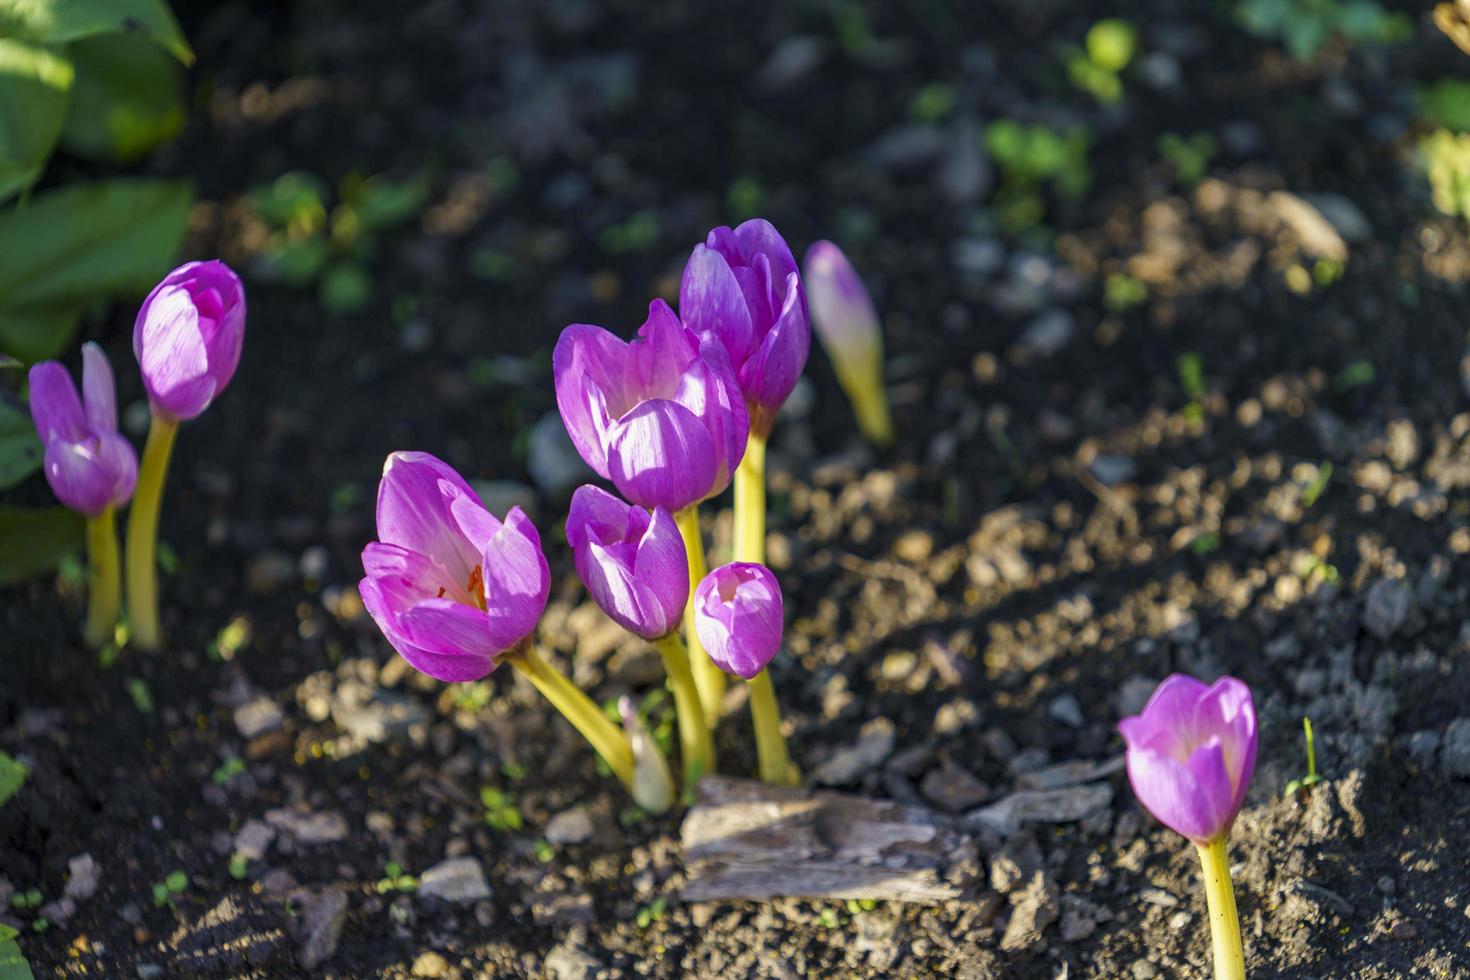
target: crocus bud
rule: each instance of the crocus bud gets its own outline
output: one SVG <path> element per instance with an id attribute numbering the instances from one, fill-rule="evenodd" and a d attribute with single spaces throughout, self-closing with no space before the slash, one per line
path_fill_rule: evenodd
<path id="1" fill-rule="evenodd" d="M 230 381 L 240 360 L 247 308 L 241 281 L 225 263 L 216 260 L 188 263 L 174 270 L 152 290 L 144 301 L 135 321 L 133 345 L 149 399 L 155 411 L 174 421 L 190 419 L 202 413 Z"/>
<path id="2" fill-rule="evenodd" d="M 635 802 L 645 810 L 657 814 L 667 811 L 674 803 L 675 791 L 672 774 L 665 757 L 639 717 L 630 698 L 625 695 L 619 699 L 618 707 L 633 755 L 633 776 L 631 792 Z"/>
<path id="3" fill-rule="evenodd" d="M 397 652 L 414 668 L 437 679 L 451 682 L 477 680 L 494 670 L 502 654 L 516 648 L 534 632 L 547 603 L 551 580 L 536 528 L 518 507 L 512 507 L 503 522 L 490 515 L 476 494 L 456 471 L 429 453 L 399 451 L 387 457 L 377 499 L 378 541 L 368 545 L 362 556 L 366 576 L 359 585 L 364 606 Z"/>
<path id="4" fill-rule="evenodd" d="M 577 572 L 598 606 L 622 627 L 652 642 L 678 629 L 689 592 L 689 576 L 683 542 L 673 516 L 662 506 L 651 512 L 641 507 L 629 505 L 597 487 L 585 484 L 574 492 L 565 529 Z"/>
<path id="5" fill-rule="evenodd" d="M 1257 720 L 1250 692 L 1244 682 L 1224 676 L 1210 686 L 1186 675 L 1174 674 L 1160 684 L 1140 715 L 1124 719 L 1118 725 L 1127 745 L 1127 769 L 1134 792 L 1142 804 L 1162 823 L 1201 846 L 1225 839 L 1240 809 L 1255 765 L 1257 750 Z"/>
<path id="6" fill-rule="evenodd" d="M 813 327 L 831 360 L 839 382 L 853 404 L 859 425 L 866 437 L 879 444 L 892 443 L 893 435 L 886 393 L 883 386 L 883 344 L 878 314 L 865 287 L 843 252 L 831 241 L 817 241 L 806 252 L 804 269 Z"/>
<path id="7" fill-rule="evenodd" d="M 776 577 L 763 564 L 734 562 L 711 571 L 698 585 L 694 600 L 696 632 L 710 659 L 723 670 L 749 680 L 761 672 L 780 649 L 783 632 L 783 599 Z"/>
<path id="8" fill-rule="evenodd" d="M 681 323 L 666 303 L 659 299 L 650 305 L 648 318 L 630 344 L 598 327 L 575 323 L 564 330 L 553 352 L 553 370 L 558 406 L 571 439 L 585 461 L 601 476 L 612 481 L 626 499 L 645 508 L 663 507 L 674 513 L 724 490 L 743 454 L 750 425 L 739 387 L 724 350 L 714 341 L 703 341 Z"/>
<path id="9" fill-rule="evenodd" d="M 729 355 L 750 413 L 750 429 L 761 438 L 768 436 L 778 411 L 794 387 L 810 351 L 810 329 L 806 299 L 793 255 L 779 232 L 765 219 L 750 219 L 734 229 L 719 227 L 710 232 L 704 245 L 696 245 L 686 265 L 680 286 L 680 313 L 686 324 L 700 335 L 717 338 Z"/>
<path id="10" fill-rule="evenodd" d="M 37 432 L 44 447 L 44 471 L 48 482 L 61 503 L 89 517 L 130 500 L 137 480 L 137 458 L 131 444 L 118 433 L 114 377 L 106 355 L 96 343 L 84 344 L 82 397 L 64 367 L 56 361 L 37 363 L 29 371 L 30 405 Z"/>

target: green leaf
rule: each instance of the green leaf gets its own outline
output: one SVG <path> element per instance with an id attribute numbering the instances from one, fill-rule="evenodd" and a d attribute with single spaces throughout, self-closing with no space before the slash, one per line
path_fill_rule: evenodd
<path id="1" fill-rule="evenodd" d="M 0 805 L 4 805 L 21 787 L 29 774 L 28 768 L 4 752 L 0 752 Z"/>
<path id="2" fill-rule="evenodd" d="M 82 309 L 80 303 L 63 303 L 12 311 L 0 308 L 0 351 L 27 363 L 56 358 L 67 349 L 80 323 Z"/>
<path id="3" fill-rule="evenodd" d="M 30 415 L 0 400 L 0 490 L 5 490 L 18 484 L 41 467 L 43 451 Z"/>
<path id="4" fill-rule="evenodd" d="M 179 134 L 185 117 L 182 91 L 183 71 L 170 54 L 147 37 L 133 34 L 105 34 L 75 42 L 67 48 L 77 74 L 71 92 L 71 105 L 61 136 L 63 146 L 70 152 L 89 159 L 131 162 Z"/>
<path id="5" fill-rule="evenodd" d="M 13 938 L 8 938 L 0 941 L 0 980 L 34 980 L 34 975 L 19 946 Z M 17 934 L 7 927 L 3 927 L 13 935 Z"/>
<path id="6" fill-rule="evenodd" d="M 193 63 L 194 56 L 173 14 L 164 0 L 0 0 L 0 37 L 17 37 L 41 44 L 63 44 L 102 34 L 125 32 L 141 34 L 151 38 L 185 64 Z"/>
<path id="7" fill-rule="evenodd" d="M 38 179 L 61 133 L 74 76 L 73 66 L 65 57 L 44 48 L 0 36 L 0 202 L 23 191 Z"/>
<path id="8" fill-rule="evenodd" d="M 54 570 L 65 556 L 81 550 L 83 546 L 84 521 L 81 516 L 62 506 L 35 508 L 0 505 L 0 587 L 12 585 Z"/>
<path id="9" fill-rule="evenodd" d="M 24 207 L 0 215 L 0 306 L 0 350 L 28 360 L 47 356 L 64 346 L 86 302 L 101 295 L 146 293 L 168 270 L 182 238 L 193 191 L 187 182 L 140 178 L 107 181 L 71 186 L 36 196 Z"/>

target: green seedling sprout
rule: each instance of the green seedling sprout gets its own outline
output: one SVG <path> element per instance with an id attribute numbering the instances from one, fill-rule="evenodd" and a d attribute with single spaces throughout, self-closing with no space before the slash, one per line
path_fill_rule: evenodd
<path id="1" fill-rule="evenodd" d="M 384 877 L 377 882 L 376 889 L 379 894 L 386 894 L 390 892 L 409 893 L 417 891 L 420 883 L 417 877 L 407 874 L 398 862 L 388 861 L 384 866 Z"/>
<path id="2" fill-rule="evenodd" d="M 0 806 L 9 800 L 21 787 L 27 779 L 29 771 L 25 765 L 4 752 L 0 752 Z"/>
<path id="3" fill-rule="evenodd" d="M 175 907 L 175 898 L 187 890 L 189 882 L 187 874 L 181 870 L 176 870 L 169 873 L 163 881 L 154 885 L 152 889 L 152 893 L 155 907 Z"/>
<path id="4" fill-rule="evenodd" d="M 636 924 L 640 930 L 646 930 L 655 922 L 659 920 L 667 909 L 667 899 L 663 896 L 658 896 L 647 905 L 639 909 L 636 915 Z"/>
<path id="5" fill-rule="evenodd" d="M 1090 93 L 1100 104 L 1111 105 L 1121 100 L 1123 92 L 1121 72 L 1133 59 L 1137 46 L 1137 33 L 1131 24 L 1120 19 L 1110 18 L 1096 22 L 1087 33 L 1084 49 L 1070 48 L 1067 54 L 1066 64 L 1069 76 L 1076 87 Z"/>
<path id="6" fill-rule="evenodd" d="M 1315 504 L 1327 487 L 1333 472 L 1333 468 L 1330 462 L 1324 461 L 1317 469 L 1316 475 L 1302 491 L 1301 504 L 1304 509 L 1309 509 Z"/>
<path id="7" fill-rule="evenodd" d="M 1285 788 L 1283 796 L 1289 798 L 1301 791 L 1306 791 L 1313 785 L 1323 781 L 1316 768 L 1313 728 L 1309 718 L 1304 716 L 1303 721 L 1307 762 L 1307 774 L 1304 778 L 1291 780 Z"/>
<path id="8" fill-rule="evenodd" d="M 493 787 L 482 787 L 480 794 L 481 801 L 485 810 L 484 817 L 486 824 L 495 830 L 504 832 L 519 831 L 523 825 L 523 817 L 511 796 L 503 791 Z"/>

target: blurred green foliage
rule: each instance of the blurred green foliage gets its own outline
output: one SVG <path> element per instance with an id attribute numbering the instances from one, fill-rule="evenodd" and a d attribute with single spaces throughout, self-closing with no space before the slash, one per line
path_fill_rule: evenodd
<path id="1" fill-rule="evenodd" d="M 1317 54 L 1330 38 L 1337 36 L 1351 43 L 1390 43 L 1407 39 L 1413 33 L 1413 23 L 1407 16 L 1387 10 L 1375 0 L 1241 0 L 1236 9 L 1237 18 L 1245 29 L 1256 36 L 1283 44 L 1292 57 L 1301 60 L 1309 60 Z"/>
<path id="2" fill-rule="evenodd" d="M 1208 132 L 1200 132 L 1186 138 L 1176 133 L 1164 133 L 1158 138 L 1157 147 L 1160 154 L 1173 170 L 1176 177 L 1182 184 L 1192 187 L 1204 177 L 1211 159 L 1216 151 L 1215 139 Z"/>
<path id="3" fill-rule="evenodd" d="M 1076 87 L 1090 93 L 1100 104 L 1111 105 L 1121 100 L 1123 92 L 1121 73 L 1132 60 L 1137 50 L 1137 32 L 1129 22 L 1114 17 L 1096 22 L 1089 30 L 1082 49 L 1072 48 L 1067 53 L 1066 64 L 1069 77 Z"/>
<path id="4" fill-rule="evenodd" d="M 374 298 L 374 285 L 367 267 L 377 251 L 379 233 L 409 222 L 420 213 L 429 195 L 429 181 L 423 174 L 406 181 L 351 173 L 338 182 L 335 205 L 327 182 L 313 174 L 293 170 L 251 191 L 249 198 L 258 218 L 272 229 L 264 253 L 263 275 L 286 285 L 303 288 L 316 284 L 318 301 L 329 312 L 347 314 L 364 310 Z"/>
<path id="5" fill-rule="evenodd" d="M 1420 90 L 1418 94 L 1419 105 L 1423 116 L 1436 125 L 1459 133 L 1470 132 L 1470 81 L 1450 78 L 1446 78 L 1433 85 Z"/>
<path id="6" fill-rule="evenodd" d="M 1078 199 L 1091 187 L 1092 175 L 1088 159 L 1092 134 L 1079 127 L 1062 134 L 1042 125 L 1025 125 L 1014 120 L 1002 119 L 987 125 L 984 138 L 987 150 L 1000 169 L 1002 178 L 994 203 L 1002 227 L 1013 234 L 1039 226 L 1045 214 L 1045 202 L 1041 194 L 1043 187 L 1049 187 L 1062 198 Z"/>
<path id="7" fill-rule="evenodd" d="M 1421 138 L 1418 146 L 1419 160 L 1429 179 L 1433 203 L 1442 213 L 1470 220 L 1470 133 L 1464 132 L 1456 133 L 1447 128 L 1441 128 Z"/>

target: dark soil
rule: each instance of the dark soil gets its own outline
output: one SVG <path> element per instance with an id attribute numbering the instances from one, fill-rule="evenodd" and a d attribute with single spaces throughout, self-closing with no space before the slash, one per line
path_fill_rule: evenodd
<path id="1" fill-rule="evenodd" d="M 935 806 L 957 779 L 987 803 L 1042 765 L 1120 755 L 1115 726 L 1171 670 L 1249 682 L 1261 715 L 1260 766 L 1231 844 L 1249 966 L 1258 977 L 1470 977 L 1470 675 L 1469 671 L 1470 421 L 1464 395 L 1466 227 L 1435 214 L 1412 160 L 1415 89 L 1469 63 L 1415 9 L 1415 38 L 1394 47 L 1330 48 L 1305 66 L 1232 25 L 1224 7 L 1146 0 L 1108 9 L 1050 2 L 833 5 L 663 2 L 185 4 L 180 15 L 200 57 L 189 131 L 146 166 L 200 183 L 190 256 L 221 255 L 246 274 L 251 316 L 240 374 L 216 405 L 180 433 L 162 532 L 178 563 L 163 582 L 167 650 L 100 665 L 79 643 L 80 596 L 63 580 L 1 593 L 0 747 L 31 765 L 30 781 L 0 812 L 0 886 L 62 897 L 74 857 L 92 855 L 100 887 L 41 930 L 3 902 L 38 975 L 140 977 L 194 974 L 294 976 L 316 916 L 345 894 L 346 920 L 325 976 L 410 976 L 1206 976 L 1210 948 L 1193 851 L 1140 810 L 1118 772 L 1112 805 L 1078 823 L 1031 825 L 1008 840 L 984 832 L 976 895 L 932 907 L 804 901 L 682 904 L 678 816 L 642 816 L 534 692 L 505 673 L 456 690 L 411 674 L 354 599 L 379 468 L 389 450 L 434 451 L 503 499 L 533 503 L 557 579 L 542 641 L 599 699 L 659 689 L 658 659 L 614 630 L 577 585 L 560 533 L 567 491 L 530 477 L 548 446 L 532 432 L 554 410 L 548 352 L 562 326 L 580 320 L 630 334 L 652 295 L 674 298 L 683 257 L 711 226 L 762 213 L 800 250 L 820 236 L 843 242 L 884 309 L 899 448 L 866 450 L 819 350 L 772 443 L 771 558 L 787 592 L 788 645 L 772 669 L 800 764 L 809 774 L 880 716 L 897 732 L 892 756 L 852 775 L 849 791 Z M 241 195 L 291 169 L 431 176 L 435 195 L 419 221 L 379 243 L 370 312 L 344 317 L 256 274 L 262 235 Z M 1002 235 L 986 203 L 1000 176 L 972 149 L 985 121 L 1001 117 L 1093 129 L 1093 188 L 1079 201 L 1052 200 L 1044 229 Z M 1144 62 L 1126 72 L 1124 103 L 1104 110 L 1068 85 L 1060 51 L 1106 14 L 1141 24 Z M 416 875 L 455 855 L 481 863 L 492 894 L 463 903 L 378 888 L 389 861 Z M 1183 187 L 1155 149 L 1164 131 L 1212 133 L 1219 147 L 1201 184 Z M 755 761 L 743 704 L 734 704 L 719 734 L 722 769 L 749 774 Z M 1027 941 L 1000 947 L 1029 890 L 1060 916 Z M 1324 785 L 1288 800 L 1282 787 L 1305 772 L 1301 717 L 1313 719 Z M 932 127 L 910 119 L 915 92 L 936 81 L 952 87 L 955 108 Z M 585 842 L 546 845 L 548 820 L 577 805 L 592 817 Z M 120 366 L 129 363 L 130 310 L 89 328 Z M 1110 312 L 1103 284 L 1123 272 L 1148 286 L 1143 304 Z M 518 830 L 487 824 L 481 788 L 507 793 L 524 819 Z M 231 862 L 250 820 L 277 831 L 264 853 Z M 834 29 L 862 9 L 876 44 L 843 48 Z M 728 500 L 707 509 L 714 559 L 728 552 Z M 1308 275 L 1347 239 L 1342 279 L 1322 286 Z M 1288 193 L 1311 199 L 1337 228 L 1306 225 Z M 189 886 L 160 906 L 152 889 L 178 869 Z M 120 367 L 123 405 L 142 398 L 137 377 Z M 1203 386 L 1182 382 L 1184 356 L 1197 354 Z M 629 247 L 629 219 L 653 232 Z"/>

